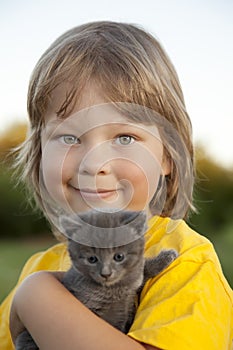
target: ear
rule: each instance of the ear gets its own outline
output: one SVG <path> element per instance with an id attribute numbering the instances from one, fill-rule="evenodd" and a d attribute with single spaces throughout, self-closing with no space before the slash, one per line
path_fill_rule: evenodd
<path id="1" fill-rule="evenodd" d="M 146 220 L 147 222 L 147 216 L 145 212 L 143 211 L 126 211 L 125 214 L 126 217 L 124 221 L 123 220 L 123 224 L 127 225 L 128 224 L 135 229 L 139 233 L 143 232 L 144 233 L 146 231 L 147 227 Z"/>
<path id="2" fill-rule="evenodd" d="M 131 223 L 135 221 L 136 219 L 137 221 L 138 216 L 140 216 L 142 212 L 138 211 L 123 211 L 118 213 L 121 215 L 121 220 L 122 224 L 126 225 Z"/>
<path id="3" fill-rule="evenodd" d="M 82 226 L 82 222 L 81 224 L 80 219 L 77 214 L 77 216 L 73 216 L 61 215 L 59 218 L 59 224 L 61 228 L 61 230 L 68 238 L 72 238 L 72 237 Z"/>

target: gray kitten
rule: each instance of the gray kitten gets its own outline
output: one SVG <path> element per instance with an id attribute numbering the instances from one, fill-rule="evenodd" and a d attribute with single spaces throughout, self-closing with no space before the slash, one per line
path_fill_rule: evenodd
<path id="1" fill-rule="evenodd" d="M 155 276 L 167 267 L 178 255 L 176 251 L 172 249 L 168 250 L 163 250 L 155 257 L 148 259 L 144 259 L 144 234 L 146 230 L 146 215 L 142 212 L 119 211 L 119 212 L 107 212 L 90 211 L 78 216 L 64 217 L 60 217 L 60 223 L 69 238 L 68 243 L 68 249 L 71 260 L 72 266 L 64 275 L 62 282 L 67 289 L 94 313 L 121 331 L 127 333 L 133 321 L 136 312 L 135 301 L 147 280 Z M 24 331 L 18 337 L 16 343 L 16 350 L 33 350 L 38 348 L 28 332 Z"/>

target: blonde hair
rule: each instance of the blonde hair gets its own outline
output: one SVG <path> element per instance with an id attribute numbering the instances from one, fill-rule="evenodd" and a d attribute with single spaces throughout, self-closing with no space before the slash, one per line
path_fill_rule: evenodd
<path id="1" fill-rule="evenodd" d="M 21 148 L 18 158 L 17 164 L 23 167 L 22 178 L 32 190 L 38 204 L 43 210 L 43 205 L 40 193 L 39 176 L 39 171 L 41 156 L 41 133 L 45 120 L 45 116 L 53 90 L 64 82 L 68 82 L 70 87 L 65 98 L 57 112 L 58 117 L 63 118 L 70 114 L 82 91 L 87 83 L 94 80 L 99 86 L 107 101 L 116 102 L 125 102 L 147 107 L 167 120 L 177 132 L 183 146 L 187 152 L 189 160 L 183 163 L 184 175 L 193 178 L 193 149 L 190 120 L 186 110 L 182 91 L 177 74 L 170 60 L 158 41 L 151 35 L 137 26 L 131 24 L 102 21 L 85 24 L 71 29 L 58 38 L 41 57 L 36 66 L 31 77 L 28 93 L 28 110 L 30 122 L 30 135 Z M 172 212 L 177 199 L 179 188 L 179 174 L 174 157 L 179 157 L 179 152 L 173 138 L 165 137 L 164 145 L 165 153 L 171 164 L 171 172 L 165 179 L 167 190 L 164 207 L 161 213 L 162 216 L 180 216 Z M 186 187 L 186 192 L 182 200 L 186 212 L 192 206 L 192 191 L 193 183 L 191 179 Z M 152 212 L 156 201 L 152 200 L 150 204 Z M 147 122 L 141 118 L 138 122 Z M 155 123 L 154 119 L 149 122 Z"/>

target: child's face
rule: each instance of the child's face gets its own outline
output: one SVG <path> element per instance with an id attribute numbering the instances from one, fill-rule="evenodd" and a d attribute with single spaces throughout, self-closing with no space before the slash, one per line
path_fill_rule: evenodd
<path id="1" fill-rule="evenodd" d="M 149 203 L 156 191 L 160 175 L 169 173 L 169 164 L 163 160 L 163 146 L 156 127 L 130 122 L 111 105 L 104 100 L 98 90 L 93 86 L 84 89 L 80 103 L 74 109 L 71 116 L 63 120 L 58 120 L 56 113 L 64 99 L 65 89 L 56 90 L 52 99 L 52 106 L 48 111 L 46 117 L 46 125 L 42 133 L 42 157 L 41 166 L 43 179 L 47 190 L 57 206 L 77 212 L 85 211 L 91 208 L 113 208 L 133 210 L 149 210 Z"/>

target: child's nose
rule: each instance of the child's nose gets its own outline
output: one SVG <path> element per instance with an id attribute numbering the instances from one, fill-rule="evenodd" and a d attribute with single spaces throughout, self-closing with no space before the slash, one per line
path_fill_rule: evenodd
<path id="1" fill-rule="evenodd" d="M 110 173 L 110 165 L 109 163 L 97 162 L 96 161 L 90 162 L 83 161 L 80 165 L 79 169 L 79 173 L 83 175 L 83 174 L 94 175 L 92 176 L 101 175 L 106 175 Z"/>
<path id="2" fill-rule="evenodd" d="M 88 152 L 86 153 L 80 163 L 79 168 L 79 173 L 81 174 L 98 175 L 106 175 L 110 173 L 111 171 L 111 165 L 110 163 L 112 159 L 112 156 L 108 150 L 107 147 L 102 147 L 96 146 L 98 147 L 93 148 Z"/>

